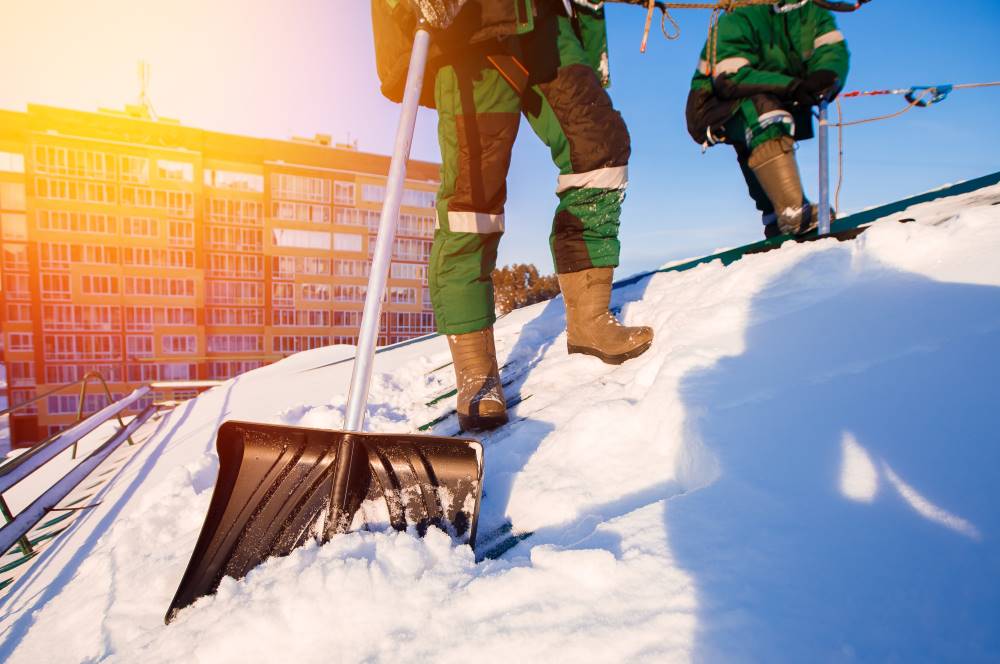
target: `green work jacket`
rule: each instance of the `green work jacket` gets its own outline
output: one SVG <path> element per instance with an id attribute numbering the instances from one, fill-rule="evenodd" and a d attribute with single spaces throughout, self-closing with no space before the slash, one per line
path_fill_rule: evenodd
<path id="1" fill-rule="evenodd" d="M 838 76 L 838 91 L 846 81 L 849 65 L 849 54 L 846 43 L 831 13 L 809 2 L 802 6 L 783 13 L 768 4 L 739 8 L 722 16 L 719 22 L 714 60 L 708 42 L 702 50 L 699 63 L 691 84 L 692 90 L 710 92 L 722 99 L 737 99 L 763 93 L 777 94 L 780 98 L 787 93 L 791 84 L 819 70 L 830 70 Z"/>

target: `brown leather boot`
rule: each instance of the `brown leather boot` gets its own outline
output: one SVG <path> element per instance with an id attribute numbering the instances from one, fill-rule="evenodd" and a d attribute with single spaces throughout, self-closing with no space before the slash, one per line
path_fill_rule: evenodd
<path id="1" fill-rule="evenodd" d="M 447 335 L 456 375 L 457 397 L 457 410 L 460 427 L 463 431 L 470 432 L 492 430 L 508 422 L 505 400 L 499 375 L 492 327 L 479 331 L 456 335 Z"/>
<path id="2" fill-rule="evenodd" d="M 621 325 L 609 311 L 613 269 L 609 267 L 588 269 L 576 272 L 559 274 L 558 279 L 565 302 L 567 326 L 567 345 L 569 353 L 580 353 L 594 356 L 609 364 L 620 364 L 629 359 L 639 356 L 651 346 L 654 331 L 649 327 L 628 327 Z"/>
<path id="3" fill-rule="evenodd" d="M 763 143 L 753 150 L 747 162 L 772 204 L 777 215 L 778 226 L 783 234 L 800 235 L 816 228 L 818 215 L 815 206 L 805 204 L 800 175 L 794 153 L 794 141 L 789 135 Z"/>

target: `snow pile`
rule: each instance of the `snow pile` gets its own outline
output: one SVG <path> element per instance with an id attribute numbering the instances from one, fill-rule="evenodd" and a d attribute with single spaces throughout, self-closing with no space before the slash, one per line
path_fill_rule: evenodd
<path id="1" fill-rule="evenodd" d="M 524 399 L 514 412 L 517 422 L 485 440 L 487 478 L 479 532 L 511 522 L 515 531 L 535 533 L 497 560 L 480 562 L 437 530 L 421 540 L 408 533 L 356 533 L 270 561 L 239 582 L 230 580 L 164 628 L 161 620 L 197 537 L 215 478 L 214 435 L 225 418 L 339 427 L 350 369 L 348 348 L 307 352 L 231 381 L 172 412 L 104 496 L 102 508 L 82 518 L 2 604 L 0 656 L 13 662 L 144 661 L 246 662 L 251 661 L 719 661 L 986 660 L 1000 658 L 1000 495 L 1000 395 L 1000 206 L 1000 187 L 908 209 L 916 224 L 878 224 L 854 242 L 818 241 L 747 258 L 725 269 L 717 263 L 662 275 L 615 293 L 627 322 L 653 324 L 658 338 L 647 354 L 616 368 L 566 353 L 561 300 L 517 311 L 497 324 L 498 345 Z M 450 386 L 445 340 L 434 339 L 380 354 L 367 425 L 381 431 L 410 431 L 448 408 L 423 404 Z M 446 421 L 434 431 L 449 434 L 455 423 Z"/>

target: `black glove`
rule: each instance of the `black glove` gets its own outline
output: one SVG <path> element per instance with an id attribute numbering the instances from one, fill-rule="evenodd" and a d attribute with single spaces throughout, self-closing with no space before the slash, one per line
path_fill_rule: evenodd
<path id="1" fill-rule="evenodd" d="M 467 0 L 410 0 L 411 4 L 430 26 L 437 29 L 445 29 L 451 24 Z"/>
<path id="2" fill-rule="evenodd" d="M 804 106 L 815 106 L 824 101 L 830 101 L 836 96 L 839 81 L 836 74 L 829 70 L 819 70 L 809 75 L 804 79 L 795 81 L 789 88 L 789 97 L 798 104 Z"/>

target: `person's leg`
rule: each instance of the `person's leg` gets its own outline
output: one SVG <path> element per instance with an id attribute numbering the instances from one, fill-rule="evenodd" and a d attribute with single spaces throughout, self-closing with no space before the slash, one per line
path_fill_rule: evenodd
<path id="1" fill-rule="evenodd" d="M 730 124 L 734 125 L 734 131 L 729 137 L 736 147 L 751 195 L 761 211 L 766 225 L 772 212 L 775 216 L 775 222 L 782 233 L 797 234 L 806 232 L 815 226 L 815 211 L 805 198 L 794 153 L 794 138 L 795 128 L 792 115 L 773 95 L 758 95 L 741 100 L 738 112 Z M 760 198 L 762 191 L 768 200 L 768 205 L 764 205 Z"/>
<path id="2" fill-rule="evenodd" d="M 765 238 L 775 237 L 781 234 L 777 222 L 777 216 L 774 211 L 773 205 L 748 164 L 749 152 L 742 143 L 734 145 L 738 164 L 747 186 L 748 192 L 760 214 Z"/>
<path id="3" fill-rule="evenodd" d="M 479 66 L 466 64 L 442 67 L 436 76 L 435 97 L 439 120 L 438 130 L 442 159 L 442 179 L 437 202 L 437 225 L 430 260 L 429 283 L 438 331 L 443 334 L 458 334 L 484 329 L 494 323 L 494 305 L 491 274 L 495 265 L 497 248 L 504 229 L 504 207 L 506 199 L 506 178 L 520 117 L 520 98 L 492 67 L 484 62 Z"/>
<path id="4" fill-rule="evenodd" d="M 525 114 L 534 131 L 550 149 L 552 158 L 560 172 L 556 192 L 559 199 L 550 236 L 550 248 L 566 304 L 569 351 L 596 355 L 606 362 L 618 363 L 644 352 L 652 342 L 652 330 L 647 327 L 628 328 L 620 325 L 608 311 L 613 268 L 618 265 L 620 249 L 618 234 L 621 210 L 627 183 L 630 140 L 624 121 L 601 84 L 598 74 L 587 62 L 587 56 L 568 19 L 560 17 L 558 21 L 558 67 L 553 78 L 533 86 L 526 95 Z"/>
<path id="5" fill-rule="evenodd" d="M 497 369 L 492 327 L 495 319 L 492 274 L 496 261 L 497 247 L 504 228 L 507 172 L 520 118 L 520 98 L 487 62 L 443 67 L 436 77 L 435 99 L 439 117 L 439 138 L 442 156 L 442 180 L 437 203 L 438 222 L 430 259 L 429 285 L 438 331 L 447 336 L 455 366 L 459 423 L 464 431 L 492 429 L 506 422 L 506 407 Z"/>

